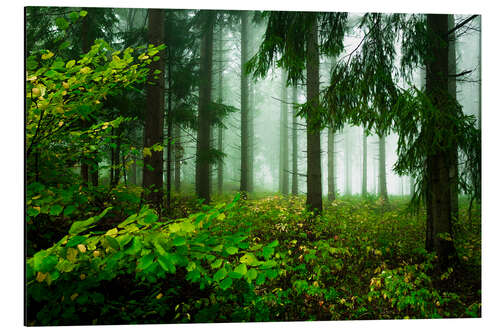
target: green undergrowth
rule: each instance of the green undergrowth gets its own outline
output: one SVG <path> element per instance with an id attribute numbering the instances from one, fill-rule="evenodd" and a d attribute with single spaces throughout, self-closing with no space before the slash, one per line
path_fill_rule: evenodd
<path id="1" fill-rule="evenodd" d="M 174 195 L 170 213 L 161 218 L 140 200 L 140 189 L 117 188 L 109 192 L 97 194 L 80 188 L 80 201 L 69 197 L 75 190 L 35 187 L 28 188 L 27 227 L 44 234 L 50 224 L 59 225 L 57 232 L 34 239 L 28 236 L 28 256 L 26 265 L 28 325 L 43 325 L 253 321 L 476 317 L 481 314 L 480 273 L 480 209 L 474 205 L 470 215 L 466 203 L 461 203 L 460 218 L 455 224 L 455 242 L 461 263 L 444 271 L 438 269 L 435 255 L 424 250 L 424 212 L 412 215 L 407 212 L 407 199 L 392 198 L 387 202 L 356 197 L 342 198 L 327 204 L 321 217 L 304 211 L 305 198 L 276 195 L 255 195 L 246 200 L 237 195 L 232 198 L 222 197 L 212 205 L 204 205 L 198 200 Z M 96 199 L 104 200 L 101 208 L 93 204 Z"/>

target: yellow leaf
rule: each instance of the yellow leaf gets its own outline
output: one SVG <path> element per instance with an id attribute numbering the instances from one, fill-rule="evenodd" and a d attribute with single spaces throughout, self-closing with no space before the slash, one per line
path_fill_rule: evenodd
<path id="1" fill-rule="evenodd" d="M 63 126 L 64 122 L 62 121 L 61 120 L 58 124 L 59 127 Z"/>
<path id="2" fill-rule="evenodd" d="M 113 229 L 108 230 L 105 235 L 110 236 L 116 236 L 118 232 L 118 229 L 117 228 L 113 228 Z"/>
<path id="3" fill-rule="evenodd" d="M 143 150 L 143 156 L 146 157 L 151 157 L 152 155 L 150 148 L 146 147 Z"/>
<path id="4" fill-rule="evenodd" d="M 40 198 L 41 196 L 42 195 L 38 195 L 33 197 L 32 196 L 32 200 L 36 200 Z"/>
<path id="5" fill-rule="evenodd" d="M 36 281 L 40 282 L 40 283 L 44 281 L 47 278 L 48 274 L 49 273 L 43 273 L 39 271 L 37 274 L 36 279 Z"/>
<path id="6" fill-rule="evenodd" d="M 43 54 L 41 58 L 44 60 L 50 59 L 50 58 L 54 56 L 54 52 L 53 54 L 50 50 L 48 53 Z"/>
<path id="7" fill-rule="evenodd" d="M 69 89 L 69 84 L 67 82 L 63 82 L 62 84 L 65 89 Z"/>
<path id="8" fill-rule="evenodd" d="M 77 247 L 80 252 L 84 253 L 86 252 L 86 248 L 84 244 L 78 244 Z"/>
<path id="9" fill-rule="evenodd" d="M 80 73 L 85 74 L 89 73 L 91 70 L 89 67 L 86 66 L 80 69 Z"/>
<path id="10" fill-rule="evenodd" d="M 164 296 L 162 295 L 164 294 L 160 293 L 156 296 L 156 300 L 157 298 L 158 300 L 162 298 Z"/>
<path id="11" fill-rule="evenodd" d="M 86 275 L 82 273 L 80 276 L 80 279 L 83 280 L 86 278 Z"/>
<path id="12" fill-rule="evenodd" d="M 75 294 L 71 295 L 71 297 L 70 297 L 73 302 L 79 295 L 78 293 L 73 293 Z"/>
<path id="13" fill-rule="evenodd" d="M 66 256 L 69 261 L 73 262 L 75 261 L 79 251 L 74 248 L 69 248 L 67 251 Z"/>

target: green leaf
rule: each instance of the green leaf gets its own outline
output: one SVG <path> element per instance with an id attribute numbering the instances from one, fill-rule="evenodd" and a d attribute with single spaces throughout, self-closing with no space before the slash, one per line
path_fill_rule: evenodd
<path id="1" fill-rule="evenodd" d="M 88 12 L 84 10 L 81 10 L 79 13 L 79 14 L 81 17 L 85 17 L 86 16 Z"/>
<path id="2" fill-rule="evenodd" d="M 154 254 L 152 253 L 150 253 L 145 256 L 140 258 L 138 262 L 137 269 L 140 270 L 144 270 L 148 268 L 153 262 L 154 258 Z"/>
<path id="3" fill-rule="evenodd" d="M 186 239 L 183 237 L 179 237 L 181 236 L 174 238 L 173 240 L 173 244 L 174 246 L 178 246 L 185 245 L 186 243 Z"/>
<path id="4" fill-rule="evenodd" d="M 137 214 L 134 214 L 130 216 L 118 225 L 117 227 L 122 228 L 123 228 L 127 225 L 137 220 Z"/>
<path id="5" fill-rule="evenodd" d="M 31 217 L 35 217 L 39 215 L 40 214 L 40 210 L 35 209 L 31 207 L 30 206 L 27 210 L 27 215 Z"/>
<path id="6" fill-rule="evenodd" d="M 218 268 L 222 265 L 223 261 L 222 259 L 217 259 L 216 261 L 211 264 L 211 268 L 215 269 Z"/>
<path id="7" fill-rule="evenodd" d="M 142 243 L 139 237 L 135 235 L 131 243 L 130 247 L 128 247 L 125 251 L 124 250 L 125 254 L 134 255 L 138 253 L 139 253 L 142 248 Z"/>
<path id="8" fill-rule="evenodd" d="M 105 239 L 107 243 L 112 248 L 117 251 L 120 249 L 120 246 L 117 240 L 114 238 L 106 235 L 105 238 Z"/>
<path id="9" fill-rule="evenodd" d="M 76 206 L 72 205 L 70 205 L 65 207 L 63 215 L 65 216 L 69 216 L 71 214 L 76 210 Z"/>
<path id="10" fill-rule="evenodd" d="M 67 62 L 65 66 L 68 70 L 69 69 L 71 68 L 75 65 L 76 61 L 75 60 L 71 60 Z"/>
<path id="11" fill-rule="evenodd" d="M 75 236 L 71 237 L 66 245 L 67 248 L 76 246 L 76 245 L 80 244 L 84 244 L 87 238 L 86 237 L 77 235 L 78 236 Z"/>
<path id="12" fill-rule="evenodd" d="M 258 275 L 256 282 L 257 285 L 260 285 L 264 283 L 266 279 L 266 275 L 263 273 L 262 273 Z"/>
<path id="13" fill-rule="evenodd" d="M 59 205 L 56 204 L 56 205 L 51 206 L 49 213 L 51 215 L 56 216 L 60 214 L 63 210 L 63 207 Z"/>
<path id="14" fill-rule="evenodd" d="M 195 227 L 193 223 L 189 221 L 185 221 L 180 223 L 180 229 L 185 232 L 188 233 L 190 233 L 194 231 L 195 229 Z"/>
<path id="15" fill-rule="evenodd" d="M 263 256 L 267 261 L 270 257 L 274 252 L 274 248 L 266 246 L 262 249 L 263 253 Z"/>
<path id="16" fill-rule="evenodd" d="M 61 30 L 66 30 L 69 26 L 69 22 L 68 24 L 67 20 L 62 17 L 59 17 L 55 19 L 55 23 L 57 27 Z"/>
<path id="17" fill-rule="evenodd" d="M 218 282 L 227 276 L 227 270 L 225 268 L 221 268 L 214 274 L 213 279 Z"/>
<path id="18" fill-rule="evenodd" d="M 234 272 L 241 274 L 241 275 L 245 275 L 247 272 L 247 268 L 246 264 L 243 263 L 239 265 L 234 269 Z"/>
<path id="19" fill-rule="evenodd" d="M 232 255 L 237 253 L 238 252 L 238 248 L 233 246 L 228 246 L 230 247 L 225 248 L 225 250 L 228 254 Z"/>
<path id="20" fill-rule="evenodd" d="M 72 21 L 73 23 L 77 21 L 80 16 L 78 12 L 71 12 L 69 15 L 69 17 Z"/>
<path id="21" fill-rule="evenodd" d="M 275 247 L 279 245 L 279 241 L 278 240 L 274 240 L 274 241 L 267 245 L 267 247 L 271 247 L 271 248 Z"/>
<path id="22" fill-rule="evenodd" d="M 257 278 L 258 274 L 257 270 L 255 268 L 251 268 L 251 269 L 247 271 L 246 276 L 249 280 L 253 280 Z"/>
<path id="23" fill-rule="evenodd" d="M 161 267 L 166 271 L 173 274 L 176 272 L 175 262 L 174 261 L 171 254 L 168 253 L 164 255 L 159 257 L 158 256 L 158 261 Z"/>
<path id="24" fill-rule="evenodd" d="M 223 280 L 220 284 L 221 289 L 224 290 L 228 289 L 232 284 L 232 279 L 229 277 L 227 277 L 227 278 Z"/>
<path id="25" fill-rule="evenodd" d="M 75 235 L 87 230 L 91 227 L 91 225 L 99 221 L 112 207 L 107 207 L 102 213 L 97 216 L 92 217 L 88 219 L 87 220 L 74 222 L 71 226 L 69 230 L 69 234 L 71 235 Z"/>
<path id="26" fill-rule="evenodd" d="M 251 253 L 247 253 L 240 258 L 240 262 L 251 266 L 255 266 L 260 264 L 260 261 Z"/>

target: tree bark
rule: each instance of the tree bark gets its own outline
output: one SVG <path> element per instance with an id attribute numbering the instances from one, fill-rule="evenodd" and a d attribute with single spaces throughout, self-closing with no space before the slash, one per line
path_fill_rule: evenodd
<path id="1" fill-rule="evenodd" d="M 319 126 L 319 118 L 317 113 L 319 112 L 319 61 L 318 38 L 318 31 L 316 13 L 308 13 L 308 15 L 313 15 L 314 19 L 309 30 L 309 37 L 307 43 L 307 61 L 306 65 L 307 89 L 307 100 L 311 107 L 308 111 L 306 119 L 307 141 L 307 192 L 306 205 L 308 210 L 321 214 L 322 208 L 321 157 L 321 144 Z"/>
<path id="2" fill-rule="evenodd" d="M 198 197 L 204 200 L 207 205 L 210 201 L 210 144 L 212 111 L 210 105 L 211 101 L 212 79 L 212 64 L 213 42 L 213 30 L 215 18 L 215 12 L 203 9 L 202 14 L 203 23 L 200 57 L 200 83 L 199 94 L 198 117 L 198 125 L 196 163 L 196 192 Z"/>
<path id="3" fill-rule="evenodd" d="M 178 194 L 181 190 L 181 160 L 183 156 L 182 149 L 181 138 L 181 133 L 179 125 L 175 125 L 177 126 L 174 126 L 175 148 L 175 161 L 174 184 L 174 189 Z"/>
<path id="4" fill-rule="evenodd" d="M 292 101 L 293 105 L 292 114 L 292 178 L 291 191 L 292 195 L 298 195 L 298 149 L 297 122 L 298 120 L 296 116 L 296 105 L 298 101 L 297 96 L 297 87 L 298 86 L 294 85 L 292 91 Z"/>
<path id="5" fill-rule="evenodd" d="M 289 195 L 289 165 L 288 138 L 288 96 L 286 82 L 287 78 L 287 74 L 285 70 L 282 70 L 281 75 L 281 97 L 280 120 L 280 185 L 280 192 L 284 195 Z"/>
<path id="6" fill-rule="evenodd" d="M 145 117 L 144 136 L 144 147 L 148 148 L 156 144 L 163 145 L 164 109 L 164 90 L 165 86 L 164 77 L 164 53 L 163 50 L 159 52 L 159 60 L 151 62 L 148 78 L 148 82 L 153 83 L 146 86 L 146 96 L 147 104 Z M 151 155 L 144 156 L 143 179 L 143 186 L 146 191 L 146 200 L 154 205 L 159 209 L 161 209 L 162 198 L 163 194 L 163 151 L 151 151 Z M 150 44 L 157 45 L 164 43 L 164 28 L 165 14 L 163 9 L 148 9 L 148 40 Z M 160 71 L 159 75 L 152 74 L 156 70 Z"/>
<path id="7" fill-rule="evenodd" d="M 365 197 L 367 196 L 367 137 L 363 128 L 363 150 L 362 171 L 362 196 Z"/>
<path id="8" fill-rule="evenodd" d="M 349 195 L 348 196 L 352 194 L 351 186 L 352 182 L 351 171 L 351 156 L 350 135 L 350 131 L 349 127 L 345 126 L 344 129 L 345 157 L 345 195 Z"/>
<path id="9" fill-rule="evenodd" d="M 451 206 L 451 217 L 453 222 L 457 221 L 459 216 L 458 211 L 458 149 L 456 144 L 451 148 L 450 157 L 450 168 L 449 172 L 450 182 Z M 456 101 L 456 79 L 455 75 L 457 70 L 456 65 L 456 54 L 455 31 L 449 35 L 448 46 L 448 71 L 449 75 L 448 80 L 448 92 L 451 98 Z M 451 30 L 455 25 L 454 15 L 448 15 L 448 29 Z"/>
<path id="10" fill-rule="evenodd" d="M 437 252 L 439 262 L 441 267 L 447 267 L 456 255 L 452 239 L 452 212 L 450 171 L 452 148 L 438 144 L 444 139 L 437 137 L 438 149 L 433 150 L 428 157 L 428 169 L 429 195 L 427 211 L 430 215 L 432 242 L 433 249 Z M 426 87 L 427 93 L 434 107 L 442 114 L 449 112 L 448 79 L 448 41 L 447 37 L 448 27 L 448 16 L 443 14 L 428 14 L 427 19 L 427 27 L 430 34 L 426 70 Z M 445 129 L 450 130 L 452 125 L 442 117 L 438 116 L 431 125 L 434 133 L 439 133 Z"/>
<path id="11" fill-rule="evenodd" d="M 241 16 L 241 76 L 240 74 L 241 82 L 241 160 L 240 192 L 249 192 L 249 121 L 248 98 L 248 77 L 244 69 L 244 66 L 248 60 L 248 11 L 242 11 Z"/>
<path id="12" fill-rule="evenodd" d="M 335 146 L 335 133 L 332 128 L 328 128 L 328 146 L 327 150 L 328 158 L 328 200 L 333 202 L 336 198 L 335 181 L 335 150 L 334 152 Z"/>
<path id="13" fill-rule="evenodd" d="M 387 186 L 386 175 L 386 143 L 385 136 L 383 135 L 379 136 L 379 191 L 379 197 L 383 200 L 388 200 Z"/>
<path id="14" fill-rule="evenodd" d="M 224 59 L 223 40 L 223 29 L 221 25 L 218 36 L 218 84 L 217 88 L 218 96 L 218 103 L 223 104 L 223 70 L 224 68 L 223 63 Z M 219 194 L 223 194 L 223 179 L 224 163 L 223 159 L 219 159 L 217 163 L 217 190 Z M 224 128 L 221 124 L 217 129 L 217 137 L 218 149 L 222 154 L 224 150 L 223 143 L 223 132 Z"/>

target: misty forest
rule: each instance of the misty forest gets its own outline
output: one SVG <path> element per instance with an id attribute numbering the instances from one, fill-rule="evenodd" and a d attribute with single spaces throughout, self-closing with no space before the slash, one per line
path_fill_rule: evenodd
<path id="1" fill-rule="evenodd" d="M 48 325 L 393 319 L 481 317 L 481 16 L 471 15 L 157 9 L 25 7 L 25 188 L 26 326 Z"/>

